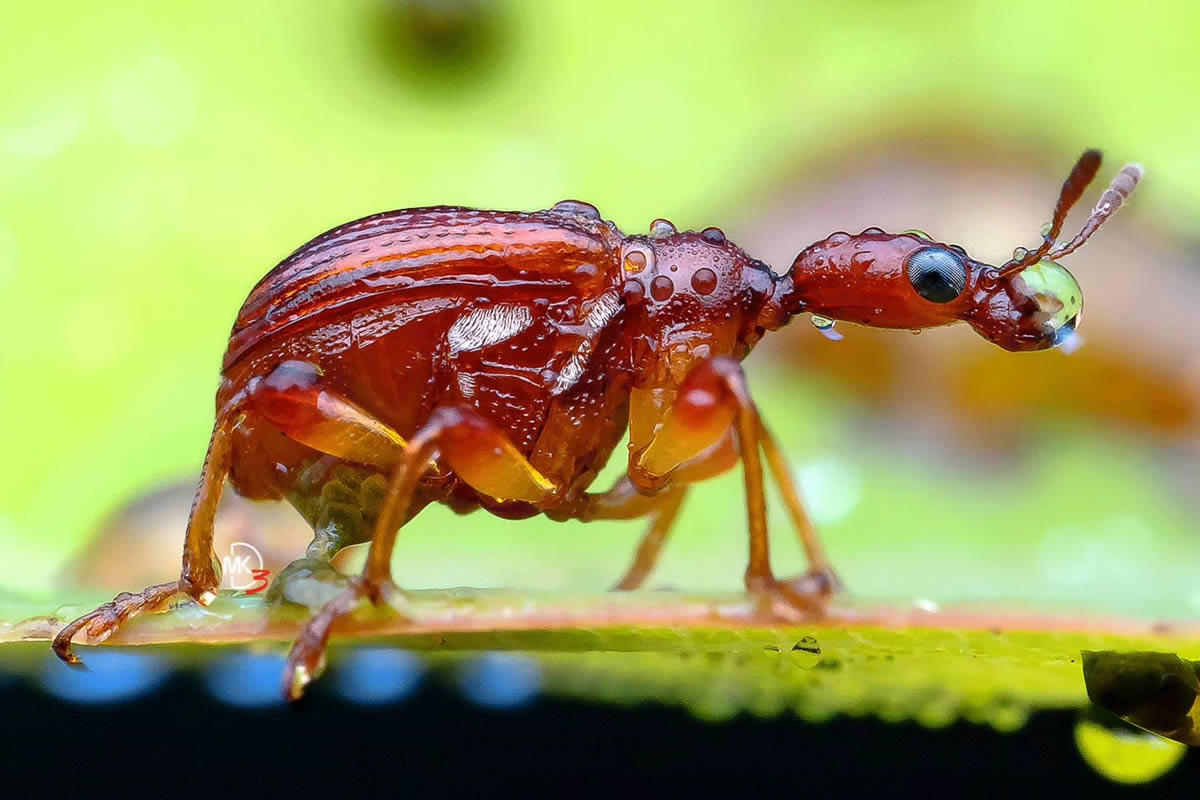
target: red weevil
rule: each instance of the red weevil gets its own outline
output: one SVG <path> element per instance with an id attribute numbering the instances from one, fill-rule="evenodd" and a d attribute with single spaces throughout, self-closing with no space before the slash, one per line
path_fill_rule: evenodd
<path id="1" fill-rule="evenodd" d="M 99 642 L 137 612 L 162 609 L 177 595 L 211 604 L 221 583 L 212 550 L 213 517 L 225 481 L 249 499 L 289 499 L 314 526 L 314 539 L 305 556 L 280 573 L 270 592 L 278 601 L 293 576 L 336 575 L 328 560 L 347 544 L 371 542 L 363 571 L 311 619 L 290 652 L 283 690 L 294 699 L 319 671 L 332 624 L 364 599 L 404 606 L 389 569 L 397 531 L 433 501 L 463 513 L 480 508 L 504 517 L 595 520 L 649 517 L 649 528 L 619 589 L 637 589 L 651 570 L 690 485 L 743 463 L 749 535 L 745 588 L 771 613 L 818 616 L 839 583 L 805 512 L 778 446 L 757 410 L 740 363 L 763 335 L 805 312 L 825 331 L 836 321 L 913 331 L 962 321 L 1007 351 L 1048 350 L 1072 336 L 1083 308 L 1080 287 L 1055 260 L 1076 250 L 1121 206 L 1143 174 L 1139 164 L 1124 167 L 1073 241 L 1057 243 L 1065 217 L 1100 168 L 1100 152 L 1084 152 L 1065 183 L 1042 242 L 998 267 L 975 261 L 960 247 L 914 232 L 835 233 L 805 248 L 782 276 L 745 253 L 716 228 L 682 232 L 658 219 L 646 235 L 625 235 L 589 204 L 570 200 L 533 213 L 435 207 L 386 212 L 342 225 L 306 243 L 267 274 L 252 290 L 238 316 L 224 357 L 215 424 L 189 520 L 180 579 L 119 597 L 64 627 L 52 644 L 59 657 L 76 663 L 71 640 L 80 631 Z M 809 573 L 791 580 L 776 578 L 768 558 L 763 457 L 785 500 L 810 564 Z M 586 491 L 627 430 L 629 437 L 627 473 L 606 493 Z"/>

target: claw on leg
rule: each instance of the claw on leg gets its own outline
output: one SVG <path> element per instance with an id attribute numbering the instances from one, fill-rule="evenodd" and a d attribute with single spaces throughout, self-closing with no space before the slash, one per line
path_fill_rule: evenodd
<path id="1" fill-rule="evenodd" d="M 294 643 L 288 656 L 284 673 L 283 694 L 288 701 L 298 700 L 303 694 L 307 686 L 320 675 L 325 666 L 325 654 L 328 641 L 334 622 L 354 611 L 364 597 L 376 606 L 385 605 L 398 590 L 389 582 L 381 584 L 359 578 L 351 581 L 345 591 L 325 604 L 309 621 Z"/>
<path id="2" fill-rule="evenodd" d="M 807 597 L 816 597 L 828 601 L 832 596 L 844 592 L 844 584 L 836 572 L 830 567 L 812 567 L 805 573 L 783 581 L 796 592 Z"/>
<path id="3" fill-rule="evenodd" d="M 82 663 L 72 649 L 72 641 L 74 636 L 85 629 L 89 642 L 100 642 L 107 638 L 123 623 L 143 611 L 160 611 L 172 597 L 182 592 L 179 580 L 149 587 L 137 594 L 123 593 L 104 605 L 66 625 L 55 637 L 52 647 L 57 656 L 65 662 L 74 665 Z"/>
<path id="4" fill-rule="evenodd" d="M 824 617 L 834 590 L 829 576 L 815 571 L 787 580 L 772 578 L 747 580 L 747 592 L 758 601 L 760 610 L 793 622 L 809 621 Z"/>

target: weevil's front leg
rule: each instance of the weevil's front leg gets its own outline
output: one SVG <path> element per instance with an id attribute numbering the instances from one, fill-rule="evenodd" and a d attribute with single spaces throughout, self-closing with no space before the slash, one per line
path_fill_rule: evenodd
<path id="1" fill-rule="evenodd" d="M 773 601 L 774 610 L 794 616 L 796 610 L 805 614 L 821 613 L 832 587 L 807 577 L 796 581 L 782 581 L 776 578 L 770 565 L 767 531 L 764 480 L 759 448 L 763 441 L 763 427 L 739 362 L 731 358 L 720 357 L 702 362 L 688 374 L 649 441 L 633 441 L 629 469 L 630 478 L 642 491 L 652 491 L 670 483 L 677 468 L 720 439 L 731 426 L 735 432 L 744 475 L 750 545 L 745 581 L 748 590 Z M 655 429 L 641 424 L 640 429 Z"/>
<path id="2" fill-rule="evenodd" d="M 351 612 L 364 597 L 379 605 L 398 594 L 391 580 L 391 562 L 395 540 L 403 521 L 411 516 L 411 509 L 421 476 L 425 473 L 435 452 L 458 477 L 480 493 L 498 500 L 520 501 L 538 505 L 553 503 L 560 494 L 559 488 L 536 470 L 510 440 L 508 435 L 472 408 L 456 406 L 437 409 L 409 442 L 402 459 L 393 472 L 362 573 L 343 594 L 326 604 L 309 622 L 289 652 L 284 684 L 285 697 L 296 700 L 322 667 L 326 645 L 334 622 Z"/>
<path id="3" fill-rule="evenodd" d="M 80 663 L 72 648 L 73 637 L 81 631 L 86 631 L 89 641 L 98 643 L 109 637 L 122 623 L 142 612 L 164 610 L 171 599 L 181 594 L 189 596 L 205 606 L 215 599 L 220 580 L 213 554 L 213 527 L 217 508 L 230 464 L 231 433 L 243 416 L 238 402 L 231 402 L 217 417 L 187 525 L 180 578 L 174 581 L 149 587 L 138 593 L 123 593 L 95 610 L 71 622 L 58 633 L 52 643 L 53 650 L 61 659 L 71 664 Z"/>
<path id="4" fill-rule="evenodd" d="M 844 588 L 805 509 L 800 495 L 777 441 L 765 424 L 760 420 L 761 442 L 768 466 L 781 493 L 809 566 L 808 572 L 801 580 L 809 582 L 811 591 L 827 593 L 837 592 Z"/>

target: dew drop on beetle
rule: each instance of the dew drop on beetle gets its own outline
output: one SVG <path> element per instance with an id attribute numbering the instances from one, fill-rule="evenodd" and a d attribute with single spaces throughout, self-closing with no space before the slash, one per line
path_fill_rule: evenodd
<path id="1" fill-rule="evenodd" d="M 815 329 L 832 341 L 839 341 L 844 337 L 835 330 L 836 320 L 813 314 L 810 320 Z"/>

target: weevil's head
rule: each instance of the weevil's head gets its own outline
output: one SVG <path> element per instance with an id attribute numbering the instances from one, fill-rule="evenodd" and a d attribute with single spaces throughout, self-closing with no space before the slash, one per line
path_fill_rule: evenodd
<path id="1" fill-rule="evenodd" d="M 1079 248 L 1127 198 L 1143 174 L 1140 165 L 1125 166 L 1102 198 L 1078 236 L 1066 244 L 1055 245 L 1067 212 L 1093 178 L 1100 165 L 1099 151 L 1086 151 L 1067 179 L 1040 247 L 1030 251 L 1018 247 L 1011 261 L 997 267 L 971 258 L 961 246 L 939 242 L 919 230 L 893 234 L 871 227 L 858 234 L 836 233 L 802 251 L 782 280 L 780 304 L 785 315 L 808 311 L 815 319 L 838 320 L 877 327 L 916 330 L 964 321 L 986 339 L 1009 351 L 1046 350 L 1071 341 L 1079 324 L 1083 305 L 1082 290 L 1072 274 L 1056 261 Z"/>
<path id="2" fill-rule="evenodd" d="M 1072 274 L 1056 262 L 1045 259 L 1004 276 L 997 268 L 992 268 L 980 281 L 969 308 L 961 317 L 984 338 L 1010 351 L 1042 350 L 1056 347 L 1073 339 L 1081 317 L 1083 300 L 1081 288 Z"/>
<path id="3" fill-rule="evenodd" d="M 893 235 L 873 228 L 856 235 L 836 233 L 801 252 L 789 274 L 798 308 L 817 317 L 877 327 L 916 330 L 965 321 L 988 340 L 1008 350 L 1044 350 L 1062 343 L 1076 329 L 1082 308 L 1082 291 L 1068 270 L 1047 259 L 1005 275 L 1000 268 L 972 259 L 960 246 L 937 242 L 918 230 Z"/>

